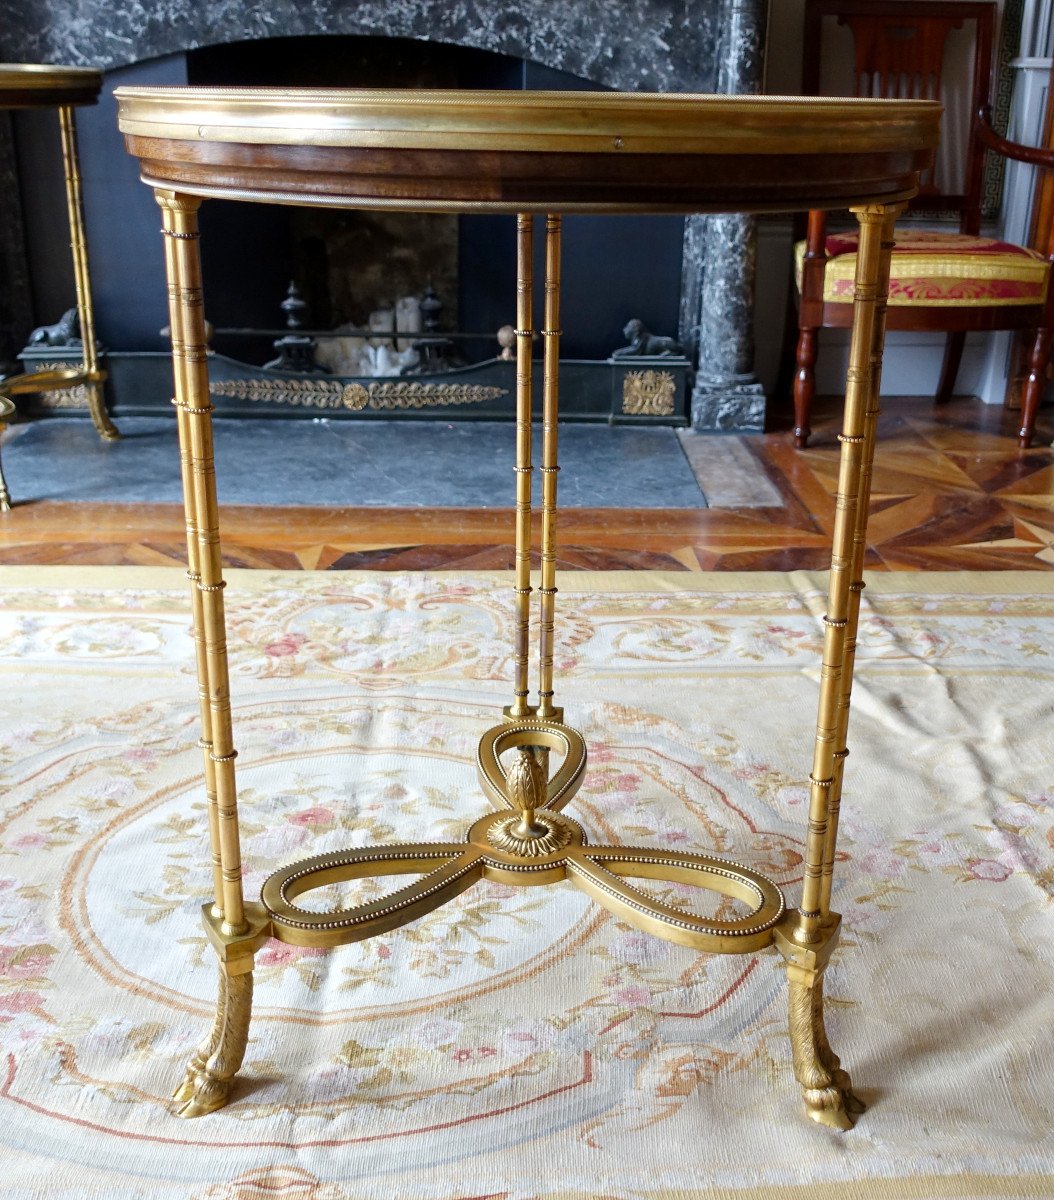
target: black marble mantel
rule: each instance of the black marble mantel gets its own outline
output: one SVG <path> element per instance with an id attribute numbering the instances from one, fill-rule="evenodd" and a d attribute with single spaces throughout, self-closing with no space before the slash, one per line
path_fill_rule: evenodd
<path id="1" fill-rule="evenodd" d="M 696 91 L 759 91 L 767 0 L 580 0 L 558 5 L 547 0 L 201 0 L 0 0 L 0 61 L 43 62 L 116 68 L 203 46 L 270 37 L 331 34 L 403 37 L 457 44 L 524 58 L 618 90 Z M 739 416 L 728 399 L 750 371 L 753 341 L 751 307 L 728 299 L 749 296 L 753 285 L 753 229 L 750 221 L 716 227 L 723 218 L 695 218 L 688 222 L 682 278 L 681 323 L 690 330 L 710 387 L 721 390 L 720 372 L 730 344 L 738 347 L 716 428 L 757 427 L 762 410 L 753 391 Z M 9 197 L 17 195 L 8 126 L 0 123 L 0 188 Z M 24 248 L 13 244 L 19 224 L 0 221 L 0 261 L 21 261 Z M 719 277 L 703 271 L 710 248 L 729 255 Z M 18 347 L 0 344 L 0 360 Z M 0 322 L 0 338 L 12 336 L 8 325 Z"/>

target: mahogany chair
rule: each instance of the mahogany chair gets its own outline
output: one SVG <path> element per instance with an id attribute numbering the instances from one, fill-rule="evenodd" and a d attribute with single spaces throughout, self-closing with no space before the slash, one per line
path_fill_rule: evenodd
<path id="1" fill-rule="evenodd" d="M 988 104 L 996 13 L 995 3 L 935 0 L 806 0 L 803 94 L 820 94 L 824 36 L 836 22 L 849 28 L 853 41 L 852 95 L 876 97 L 942 99 L 941 81 L 951 32 L 960 29 L 973 37 L 970 125 L 961 180 L 952 191 L 937 177 L 941 166 L 923 176 L 919 195 L 911 202 L 911 213 L 920 216 L 957 215 L 959 232 L 935 232 L 899 227 L 892 260 L 887 330 L 943 331 L 948 334 L 936 399 L 945 402 L 952 394 L 967 331 L 1035 330 L 1023 404 L 1020 446 L 1029 446 L 1045 381 L 1054 324 L 1054 287 L 1048 287 L 1054 261 L 1041 252 L 981 236 L 981 209 L 986 151 L 1054 169 L 1054 151 L 1025 147 L 1000 137 L 990 126 Z M 795 248 L 795 269 L 799 300 L 794 397 L 796 446 L 807 445 L 819 328 L 850 328 L 857 239 L 855 233 L 828 233 L 826 212 L 811 211 L 806 236 Z"/>

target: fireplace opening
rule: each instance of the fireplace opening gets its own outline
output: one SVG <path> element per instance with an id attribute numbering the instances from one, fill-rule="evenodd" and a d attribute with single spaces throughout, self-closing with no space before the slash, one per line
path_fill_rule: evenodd
<path id="1" fill-rule="evenodd" d="M 288 281 L 296 282 L 315 328 L 367 327 L 371 313 L 390 311 L 401 298 L 420 297 L 430 285 L 442 303 L 441 322 L 443 329 L 485 333 L 486 338 L 461 344 L 459 357 L 470 360 L 495 353 L 497 329 L 513 320 L 515 299 L 514 217 L 478 217 L 256 206 L 247 216 L 245 204 L 214 201 L 202 207 L 205 282 L 210 320 L 219 327 L 274 327 Z M 188 84 L 203 85 L 600 90 L 595 83 L 518 58 L 467 47 L 397 38 L 329 36 L 265 39 L 192 50 L 186 55 Z M 621 329 L 632 316 L 660 332 L 675 333 L 678 316 L 683 220 L 669 217 L 568 218 L 564 267 L 565 355 L 572 358 L 604 358 L 621 343 Z M 247 353 L 250 347 L 225 344 L 219 339 L 216 347 L 230 353 Z M 269 343 L 252 347 L 253 354 L 272 357 Z"/>
<path id="2" fill-rule="evenodd" d="M 445 369 L 496 361 L 500 353 L 498 330 L 515 322 L 515 217 L 496 215 L 467 216 L 316 209 L 207 200 L 200 211 L 206 317 L 217 330 L 211 345 L 218 358 L 255 368 L 295 365 L 275 356 L 290 284 L 297 288 L 297 324 L 310 330 L 349 332 L 338 341 L 318 337 L 313 364 L 337 377 L 425 372 L 432 363 L 430 348 L 414 349 L 414 338 L 356 338 L 365 329 L 427 330 L 429 320 L 452 339 L 437 362 Z M 458 45 L 397 38 L 329 34 L 241 41 L 209 46 L 107 72 L 101 105 L 78 113 L 88 238 L 98 334 L 108 352 L 113 412 L 155 412 L 168 403 L 170 390 L 162 329 L 167 323 L 157 211 L 150 192 L 138 181 L 116 129 L 113 89 L 123 84 L 185 84 L 201 86 L 344 87 L 605 90 L 597 83 L 515 56 Z M 668 216 L 571 217 L 565 218 L 562 281 L 562 359 L 599 366 L 625 341 L 622 330 L 636 318 L 655 334 L 676 335 L 679 317 L 684 220 Z M 46 162 L 53 159 L 45 128 L 28 114 L 17 130 L 32 273 L 37 281 L 38 323 L 54 322 L 62 311 L 55 298 L 67 291 L 65 248 L 54 240 L 54 225 L 34 220 L 59 190 Z M 570 370 L 569 412 L 602 420 L 622 411 L 623 399 L 610 374 L 589 374 L 584 366 Z M 688 363 L 677 374 L 677 400 L 661 416 L 683 419 Z M 474 408 L 475 416 L 508 415 L 504 399 L 495 408 Z M 537 237 L 536 276 L 543 276 L 543 238 Z M 626 412 L 653 414 L 631 397 Z M 268 411 L 297 416 L 287 405 L 270 404 Z"/>

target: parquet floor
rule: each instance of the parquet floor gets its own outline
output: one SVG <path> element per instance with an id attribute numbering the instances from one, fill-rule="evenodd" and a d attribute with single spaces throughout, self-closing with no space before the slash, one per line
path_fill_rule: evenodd
<path id="1" fill-rule="evenodd" d="M 1054 452 L 1050 445 L 1054 413 L 1042 411 L 1034 449 L 1019 452 L 1014 435 L 1017 415 L 964 398 L 936 410 L 931 400 L 887 400 L 880 426 L 869 533 L 868 566 L 872 570 L 1054 569 Z M 782 495 L 782 507 L 691 510 L 569 509 L 559 514 L 559 566 L 574 569 L 749 570 L 825 569 L 828 565 L 837 473 L 836 408 L 821 405 L 811 448 L 795 452 L 786 431 L 742 439 Z M 224 558 L 228 565 L 288 569 L 510 569 L 511 509 L 386 509 L 234 507 L 222 511 Z M 0 562 L 11 564 L 176 564 L 185 561 L 183 512 L 175 505 L 105 505 L 38 502 L 0 515 Z"/>

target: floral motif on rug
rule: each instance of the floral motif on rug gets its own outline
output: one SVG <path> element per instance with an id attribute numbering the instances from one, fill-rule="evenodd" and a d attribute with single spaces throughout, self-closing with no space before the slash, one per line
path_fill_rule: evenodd
<path id="1" fill-rule="evenodd" d="M 568 884 L 520 889 L 484 882 L 404 929 L 327 953 L 270 942 L 257 955 L 255 1010 L 245 1064 L 229 1107 L 192 1123 L 176 1120 L 168 1097 L 212 1014 L 216 965 L 198 919 L 210 882 L 187 600 L 170 574 L 41 572 L 0 595 L 2 821 L 0 835 L 0 1131 L 10 1195 L 143 1197 L 213 1200 L 507 1197 L 789 1197 L 805 1181 L 851 1198 L 860 1179 L 933 1180 L 934 1196 L 955 1183 L 1003 1196 L 1052 1171 L 1054 800 L 1046 745 L 1054 656 L 1054 590 L 1037 585 L 927 589 L 926 580 L 888 579 L 866 593 L 835 896 L 846 930 L 829 977 L 831 1035 L 873 1108 L 848 1136 L 806 1123 L 788 1059 L 785 973 L 773 952 L 740 958 L 700 954 L 631 930 Z M 340 847 L 409 840 L 457 840 L 486 807 L 474 777 L 475 744 L 509 698 L 511 595 L 479 577 L 235 573 L 227 593 L 243 846 L 249 895 L 276 866 Z M 560 594 L 557 697 L 589 744 L 588 778 L 570 810 L 595 840 L 729 855 L 774 878 L 794 900 L 800 886 L 823 599 L 808 576 L 652 580 L 617 576 L 600 586 L 569 582 Z M 728 902 L 684 886 L 649 884 L 669 903 L 718 916 Z M 364 880 L 317 894 L 312 904 L 381 896 L 389 883 Z"/>

